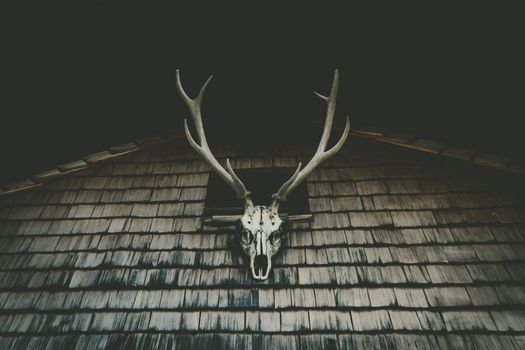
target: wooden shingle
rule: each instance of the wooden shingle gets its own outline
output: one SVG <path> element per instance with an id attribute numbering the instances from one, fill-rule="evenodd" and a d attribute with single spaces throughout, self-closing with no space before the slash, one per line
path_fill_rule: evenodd
<path id="1" fill-rule="evenodd" d="M 299 284 L 304 285 L 332 284 L 336 280 L 335 276 L 335 272 L 333 268 L 325 267 L 300 267 L 296 270 L 298 271 L 298 276 Z"/>
<path id="2" fill-rule="evenodd" d="M 195 331 L 199 329 L 199 326 L 200 312 L 196 311 L 192 311 L 190 312 L 186 312 L 182 313 L 180 327 L 181 328 L 177 327 L 176 329 L 180 329 L 188 331 Z"/>
<path id="3" fill-rule="evenodd" d="M 124 328 L 126 316 L 126 313 L 112 312 L 98 312 L 93 315 L 90 326 L 90 330 L 97 331 L 122 331 Z"/>
<path id="4" fill-rule="evenodd" d="M 246 330 L 252 331 L 271 332 L 279 332 L 281 328 L 281 313 L 274 311 L 275 312 L 265 311 L 246 311 Z"/>
<path id="5" fill-rule="evenodd" d="M 245 317 L 244 312 L 232 311 L 221 312 L 217 311 L 210 311 L 206 312 L 202 312 L 200 317 L 199 326 L 199 330 L 204 331 L 209 330 L 213 330 L 222 331 L 220 330 L 239 331 L 245 329 L 244 321 Z"/>
<path id="6" fill-rule="evenodd" d="M 185 294 L 185 290 L 175 289 L 169 290 L 163 290 L 160 299 L 159 307 L 164 308 L 170 309 L 174 309 L 182 306 L 184 302 Z"/>
<path id="7" fill-rule="evenodd" d="M 113 290 L 109 292 L 107 303 L 107 307 L 110 309 L 130 309 L 134 304 L 137 293 L 137 291 L 133 290 Z"/>
<path id="8" fill-rule="evenodd" d="M 330 199 L 331 210 L 334 212 L 361 210 L 363 209 L 363 206 L 360 198 L 358 197 L 335 197 Z"/>
<path id="9" fill-rule="evenodd" d="M 388 345 L 385 335 L 381 334 L 339 334 L 338 336 L 340 348 L 345 349 L 369 349 L 367 348 L 375 349 L 379 349 L 387 347 Z"/>
<path id="10" fill-rule="evenodd" d="M 318 289 L 314 289 L 315 298 L 315 302 L 317 307 L 335 307 L 336 305 L 335 295 L 333 289 L 323 288 L 324 289 L 316 288 Z"/>
<path id="11" fill-rule="evenodd" d="M 506 311 L 491 311 L 491 315 L 499 331 L 525 331 L 525 312 L 518 310 L 508 310 Z"/>
<path id="12" fill-rule="evenodd" d="M 322 228 L 320 229 L 335 228 L 344 228 L 349 227 L 350 223 L 347 213 L 316 213 L 313 217 L 312 228 L 315 229 Z"/>
<path id="13" fill-rule="evenodd" d="M 345 307 L 353 307 L 351 306 L 359 307 L 370 306 L 370 299 L 368 295 L 368 292 L 366 288 L 352 288 L 346 289 L 341 288 L 335 290 L 336 302 L 338 306 Z"/>
<path id="14" fill-rule="evenodd" d="M 161 189 L 154 189 L 152 192 L 150 200 L 154 202 L 175 202 L 179 200 L 181 193 L 181 189 L 179 188 L 165 188 Z"/>
<path id="15" fill-rule="evenodd" d="M 497 294 L 493 287 L 487 286 L 474 286 L 472 287 L 467 287 L 467 292 L 473 305 L 499 305 L 499 300 Z"/>
<path id="16" fill-rule="evenodd" d="M 289 335 L 275 334 L 267 336 L 262 336 L 256 335 L 253 340 L 255 347 L 259 347 L 263 349 L 278 349 L 276 348 L 285 349 L 296 349 L 299 345 L 299 337 L 293 334 Z"/>
<path id="17" fill-rule="evenodd" d="M 439 313 L 435 312 L 425 311 L 417 311 L 417 315 L 422 329 L 424 330 L 437 331 L 441 331 L 445 329 L 445 325 L 442 317 Z"/>
<path id="18" fill-rule="evenodd" d="M 158 207 L 157 217 L 169 217 L 180 216 L 183 214 L 184 208 L 184 203 L 180 202 L 178 203 L 160 203 Z"/>
<path id="19" fill-rule="evenodd" d="M 496 326 L 489 313 L 485 311 L 448 311 L 442 313 L 445 324 L 448 331 L 471 331 L 475 330 L 480 331 L 493 331 L 497 330 Z"/>
<path id="20" fill-rule="evenodd" d="M 451 231 L 455 238 L 459 242 L 481 242 L 494 241 L 495 239 L 491 231 L 488 227 L 452 227 Z"/>
<path id="21" fill-rule="evenodd" d="M 447 261 L 452 262 L 470 262 L 477 261 L 478 259 L 472 247 L 463 245 L 461 246 L 445 246 L 441 247 L 442 252 L 443 251 Z"/>
<path id="22" fill-rule="evenodd" d="M 9 215 L 9 219 L 14 220 L 28 220 L 35 219 L 39 218 L 44 208 L 43 206 L 18 206 L 20 207 L 15 207 L 10 211 Z"/>
<path id="23" fill-rule="evenodd" d="M 506 267 L 512 280 L 516 282 L 521 282 L 525 281 L 525 266 L 521 265 L 510 264 Z"/>
<path id="24" fill-rule="evenodd" d="M 387 180 L 388 192 L 392 194 L 405 193 L 421 193 L 422 190 L 418 181 L 416 180 L 408 179 L 406 180 Z"/>
<path id="25" fill-rule="evenodd" d="M 348 263 L 352 261 L 351 257 L 350 259 L 350 254 L 347 247 L 342 247 L 344 248 L 338 247 L 334 248 L 327 248 L 325 249 L 326 253 L 327 261 L 330 264 L 335 264 Z"/>
<path id="26" fill-rule="evenodd" d="M 134 204 L 130 215 L 136 217 L 156 217 L 159 206 L 158 204 Z"/>
<path id="27" fill-rule="evenodd" d="M 501 281 L 508 281 L 511 279 L 507 271 L 504 266 L 500 265 L 488 264 L 481 265 L 467 265 L 467 268 L 474 282 L 478 282 Z"/>
<path id="28" fill-rule="evenodd" d="M 499 285 L 494 288 L 497 294 L 498 298 L 503 304 L 514 305 L 519 305 L 525 302 L 525 292 L 521 286 L 515 286 Z"/>
<path id="29" fill-rule="evenodd" d="M 401 212 L 391 212 L 393 222 L 396 227 L 410 227 L 431 226 L 436 225 L 436 221 L 434 217 L 430 211 L 407 211 Z"/>
<path id="30" fill-rule="evenodd" d="M 430 277 L 427 270 L 425 266 L 413 265 L 415 266 L 405 265 L 407 266 L 403 266 L 403 272 L 404 272 L 408 282 L 413 283 L 429 283 L 430 281 Z"/>
<path id="31" fill-rule="evenodd" d="M 393 224 L 391 213 L 385 212 L 349 212 L 350 223 L 352 227 L 360 228 L 364 227 L 371 228 L 390 226 Z"/>
<path id="32" fill-rule="evenodd" d="M 155 312 L 154 310 L 151 314 L 149 325 L 149 329 L 160 331 L 172 331 L 180 329 L 182 316 L 181 312 L 176 312 L 172 311 L 166 312 Z"/>
<path id="33" fill-rule="evenodd" d="M 18 235 L 44 235 L 48 233 L 53 234 L 65 234 L 70 233 L 74 223 L 73 221 L 47 221 L 34 220 L 21 222 L 16 226 L 16 230 L 10 230 L 8 225 L 4 224 L 3 227 L 7 230 L 2 234 L 12 234 L 16 233 Z M 68 228 L 64 227 L 61 229 L 57 228 L 62 224 Z"/>
<path id="34" fill-rule="evenodd" d="M 324 335 L 316 334 L 305 334 L 299 336 L 300 342 L 300 348 L 307 350 L 313 350 L 322 348 L 327 349 L 337 349 L 338 344 L 337 339 L 338 338 L 336 334 L 322 334 Z"/>
<path id="35" fill-rule="evenodd" d="M 432 282 L 437 283 L 471 283 L 472 279 L 465 266 L 457 265 L 430 265 L 426 267 L 426 268 Z"/>
<path id="36" fill-rule="evenodd" d="M 394 288 L 394 292 L 396 301 L 397 301 L 397 305 L 404 307 L 408 307 L 412 308 L 414 307 L 423 308 L 428 307 L 427 299 L 423 290 L 419 289 L 409 288 Z"/>
<path id="37" fill-rule="evenodd" d="M 353 329 L 350 314 L 348 311 L 339 311 L 312 310 L 308 311 L 310 323 L 310 330 L 337 330 L 350 331 Z"/>
<path id="38" fill-rule="evenodd" d="M 173 232 L 174 220 L 175 219 L 161 218 L 156 218 L 151 221 L 151 225 L 149 228 L 149 232 L 163 233 L 172 232 Z"/>
<path id="39" fill-rule="evenodd" d="M 354 285 L 358 283 L 358 276 L 357 269 L 353 266 L 335 266 L 334 269 L 335 273 L 336 283 L 339 285 Z"/>
<path id="40" fill-rule="evenodd" d="M 333 194 L 333 190 L 331 184 L 329 183 L 320 183 L 308 182 L 307 185 L 309 196 L 313 197 L 328 196 Z"/>
<path id="41" fill-rule="evenodd" d="M 93 212 L 93 206 L 90 213 L 85 212 L 84 215 L 76 216 L 74 215 L 79 208 L 78 206 L 73 207 L 75 211 L 71 216 L 69 216 L 72 208 L 68 206 L 57 206 L 47 205 L 42 211 L 40 218 L 45 219 L 59 219 L 71 217 L 90 217 L 92 210 Z"/>
<path id="42" fill-rule="evenodd" d="M 310 319 L 308 311 L 281 311 L 281 331 L 285 332 L 298 331 L 305 331 L 310 330 Z"/>
<path id="43" fill-rule="evenodd" d="M 315 198 L 315 197 L 309 199 L 309 203 L 310 211 L 313 212 L 326 212 L 331 210 L 330 200 L 328 200 L 325 198 Z"/>
<path id="44" fill-rule="evenodd" d="M 335 182 L 339 180 L 341 178 L 337 169 L 323 168 L 318 168 L 313 171 L 309 177 L 310 182 L 311 181 L 331 181 Z"/>
<path id="45" fill-rule="evenodd" d="M 354 330 L 359 331 L 382 331 L 392 329 L 392 325 L 390 317 L 387 311 L 383 310 L 374 310 L 372 311 L 352 311 L 351 316 Z"/>
<path id="46" fill-rule="evenodd" d="M 494 261 L 492 262 L 503 261 L 516 260 L 518 257 L 514 249 L 512 249 L 512 246 L 507 244 L 491 245 L 476 245 L 472 245 L 472 246 L 480 261 Z"/>
<path id="47" fill-rule="evenodd" d="M 332 182 L 333 193 L 338 195 L 345 196 L 350 196 L 357 195 L 358 191 L 357 193 L 356 184 L 353 182 L 334 182 L 333 184 Z"/>
<path id="48" fill-rule="evenodd" d="M 313 241 L 312 245 L 316 246 L 321 247 L 332 245 L 346 244 L 347 242 L 346 236 L 344 230 L 337 230 L 316 230 L 312 232 L 310 237 Z"/>
<path id="49" fill-rule="evenodd" d="M 471 300 L 467 291 L 464 287 L 441 287 L 437 288 L 433 288 L 425 289 L 425 293 L 427 297 L 428 303 L 432 306 L 463 306 L 472 304 Z"/>
<path id="50" fill-rule="evenodd" d="M 384 266 L 379 268 L 379 271 L 381 275 L 381 279 L 386 283 L 397 284 L 402 283 L 406 283 L 407 280 L 403 270 L 401 266 Z"/>
<path id="51" fill-rule="evenodd" d="M 396 297 L 392 288 L 369 288 L 368 293 L 370 300 L 371 306 L 375 307 L 386 306 L 391 306 L 396 304 Z"/>
<path id="52" fill-rule="evenodd" d="M 288 308 L 292 306 L 293 305 L 292 296 L 292 290 L 290 289 L 278 289 L 274 291 L 275 308 Z"/>
<path id="53" fill-rule="evenodd" d="M 388 193 L 388 188 L 386 182 L 382 181 L 359 181 L 355 183 L 358 194 L 362 195 L 383 194 Z"/>
<path id="54" fill-rule="evenodd" d="M 205 199 L 206 193 L 206 188 L 204 187 L 197 187 L 193 188 L 183 188 L 181 192 L 179 200 L 184 201 L 201 201 Z"/>
<path id="55" fill-rule="evenodd" d="M 414 311 L 389 310 L 388 312 L 391 320 L 393 329 L 398 330 L 407 330 L 411 331 L 416 330 L 420 330 L 422 329 L 416 312 Z"/>
<path id="56" fill-rule="evenodd" d="M 378 210 L 409 210 L 414 208 L 413 203 L 413 197 L 409 196 L 393 195 L 377 195 L 372 197 L 374 208 Z"/>
<path id="57" fill-rule="evenodd" d="M 355 229 L 347 229 L 343 232 L 345 232 L 346 240 L 349 245 L 358 244 L 369 244 L 373 243 L 374 240 L 370 231 Z"/>

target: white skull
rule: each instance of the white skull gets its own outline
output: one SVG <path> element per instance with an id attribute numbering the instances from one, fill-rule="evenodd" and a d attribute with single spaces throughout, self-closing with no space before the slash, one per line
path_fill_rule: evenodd
<path id="1" fill-rule="evenodd" d="M 261 280 L 266 280 L 269 276 L 272 266 L 271 257 L 276 254 L 280 247 L 281 243 L 281 226 L 283 222 L 277 212 L 266 206 L 247 207 L 245 212 L 240 220 L 241 224 L 241 245 L 245 253 L 249 256 L 251 272 L 254 279 Z"/>

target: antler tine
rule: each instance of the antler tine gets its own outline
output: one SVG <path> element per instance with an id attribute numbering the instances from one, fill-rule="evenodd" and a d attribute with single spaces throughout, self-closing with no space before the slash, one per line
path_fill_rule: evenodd
<path id="1" fill-rule="evenodd" d="M 345 128 L 343 132 L 343 133 L 337 143 L 329 150 L 324 153 L 325 154 L 325 158 L 323 159 L 326 159 L 334 155 L 341 149 L 345 142 L 349 134 L 350 128 L 350 121 L 349 116 L 346 117 Z"/>
<path id="2" fill-rule="evenodd" d="M 178 69 L 177 68 L 176 73 L 177 87 L 179 92 L 185 101 L 187 105 L 191 108 L 193 106 L 200 107 L 200 100 L 201 101 L 206 89 L 210 82 L 213 77 L 213 75 L 211 75 L 203 85 L 200 90 L 198 95 L 195 99 L 191 99 L 186 93 L 182 85 L 180 77 L 180 73 Z M 195 104 L 195 102 L 199 102 L 199 103 Z"/>
<path id="3" fill-rule="evenodd" d="M 327 111 L 324 128 L 317 152 L 323 152 L 327 145 L 330 135 L 334 117 L 336 104 L 337 95 L 339 83 L 339 73 L 337 69 L 334 72 L 334 76 L 330 94 L 327 98 L 319 94 L 316 94 L 324 99 L 327 103 Z"/>
<path id="4" fill-rule="evenodd" d="M 200 154 L 203 156 L 203 150 L 201 146 L 197 144 L 190 132 L 189 129 L 187 122 L 187 119 L 184 119 L 184 124 L 185 134 L 190 144 L 190 146 Z"/>
<path id="5" fill-rule="evenodd" d="M 179 70 L 177 70 L 176 75 L 178 91 L 188 107 L 198 135 L 199 143 L 197 143 L 190 133 L 186 118 L 184 121 L 184 127 L 186 136 L 192 148 L 196 150 L 209 164 L 214 171 L 234 190 L 240 199 L 244 199 L 246 208 L 253 205 L 250 199 L 250 193 L 235 173 L 228 159 L 227 162 L 227 171 L 223 168 L 212 153 L 207 142 L 203 126 L 201 112 L 201 102 L 206 89 L 213 76 L 209 77 L 200 90 L 199 94 L 195 99 L 191 99 L 185 92 L 181 82 Z"/>
<path id="6" fill-rule="evenodd" d="M 203 96 L 208 85 L 213 77 L 213 75 L 211 75 L 201 88 L 198 95 L 195 99 L 191 99 L 186 93 L 181 83 L 180 74 L 179 70 L 176 70 L 177 87 L 180 94 L 190 111 L 195 127 L 197 131 L 197 135 L 201 146 L 207 147 L 207 141 L 204 132 L 201 115 L 201 104 Z"/>
<path id="7" fill-rule="evenodd" d="M 337 153 L 343 146 L 348 136 L 350 129 L 350 123 L 349 118 L 347 115 L 345 128 L 342 135 L 336 144 L 326 152 L 326 147 L 330 137 L 335 111 L 337 94 L 339 82 L 339 71 L 335 69 L 333 81 L 331 88 L 330 95 L 327 97 L 314 91 L 315 94 L 327 102 L 327 112 L 323 131 L 319 145 L 313 157 L 304 168 L 300 171 L 300 165 L 291 178 L 282 185 L 277 193 L 273 195 L 274 201 L 273 199 L 272 207 L 277 210 L 279 203 L 286 200 L 288 195 L 294 189 L 322 162 Z"/>

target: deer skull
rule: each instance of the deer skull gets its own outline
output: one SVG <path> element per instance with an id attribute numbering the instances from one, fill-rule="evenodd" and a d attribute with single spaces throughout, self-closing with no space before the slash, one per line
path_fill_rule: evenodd
<path id="1" fill-rule="evenodd" d="M 273 212 L 271 208 L 264 206 L 258 206 L 248 209 L 240 219 L 242 233 L 241 238 L 241 245 L 246 255 L 250 257 L 250 267 L 253 278 L 260 280 L 267 280 L 272 266 L 271 260 L 272 256 L 276 254 L 280 247 L 281 243 L 281 226 L 283 222 L 277 213 Z"/>
<path id="2" fill-rule="evenodd" d="M 330 95 L 326 97 L 315 92 L 315 94 L 327 102 L 327 113 L 323 133 L 317 150 L 312 158 L 305 167 L 301 169 L 301 162 L 289 180 L 285 182 L 273 196 L 273 200 L 270 206 L 254 206 L 250 198 L 250 193 L 236 174 L 231 166 L 229 159 L 226 159 L 226 169 L 218 162 L 208 146 L 204 131 L 201 114 L 201 103 L 206 88 L 212 77 L 208 79 L 195 99 L 189 98 L 182 87 L 179 71 L 177 69 L 177 86 L 178 90 L 189 109 L 198 135 L 199 143 L 196 142 L 190 132 L 185 118 L 184 125 L 186 136 L 192 148 L 204 158 L 215 172 L 235 191 L 239 199 L 244 200 L 244 215 L 240 218 L 241 236 L 241 246 L 250 259 L 250 268 L 253 278 L 257 280 L 265 280 L 269 277 L 272 265 L 271 258 L 276 254 L 280 247 L 283 221 L 279 215 L 279 204 L 286 200 L 291 191 L 300 183 L 322 162 L 337 153 L 342 147 L 346 140 L 350 130 L 350 122 L 347 116 L 344 132 L 338 142 L 327 151 L 326 148 L 330 135 L 334 117 L 338 84 L 338 71 L 335 70 Z"/>

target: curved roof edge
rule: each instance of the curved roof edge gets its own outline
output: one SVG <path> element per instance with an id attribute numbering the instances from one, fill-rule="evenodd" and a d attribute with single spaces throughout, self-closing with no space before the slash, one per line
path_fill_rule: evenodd
<path id="1" fill-rule="evenodd" d="M 511 159 L 491 154 L 482 153 L 437 141 L 420 138 L 409 134 L 389 133 L 384 129 L 372 127 L 364 127 L 357 129 L 351 129 L 350 134 L 354 136 L 361 137 L 384 143 L 390 144 L 409 149 L 430 153 L 461 160 L 480 166 L 490 167 L 518 174 L 525 174 L 525 164 L 514 163 Z M 80 159 L 62 164 L 52 169 L 35 174 L 25 179 L 0 187 L 0 196 L 41 186 L 46 182 L 57 177 L 79 171 L 108 160 L 120 157 L 130 153 L 136 152 L 155 145 L 182 138 L 183 134 L 178 133 L 166 136 L 156 136 L 140 138 L 128 143 L 111 147 L 102 151 L 88 155 Z"/>
<path id="2" fill-rule="evenodd" d="M 180 138 L 183 134 L 174 134 L 166 136 L 156 136 L 140 138 L 128 143 L 123 144 L 110 147 L 109 148 L 86 156 L 80 159 L 68 162 L 51 169 L 33 175 L 28 178 L 0 187 L 0 196 L 25 190 L 41 186 L 48 181 L 64 175 L 83 170 L 110 159 L 114 159 L 159 144 Z"/>
<path id="3" fill-rule="evenodd" d="M 365 127 L 357 129 L 352 129 L 351 134 L 355 136 L 371 139 L 380 142 L 394 145 L 405 148 L 462 160 L 472 164 L 486 167 L 490 167 L 514 173 L 525 174 L 525 164 L 516 162 L 511 159 L 499 155 L 484 153 L 469 149 L 447 144 L 443 142 L 421 138 L 419 138 L 415 135 L 389 132 L 383 129 L 372 127 Z"/>

